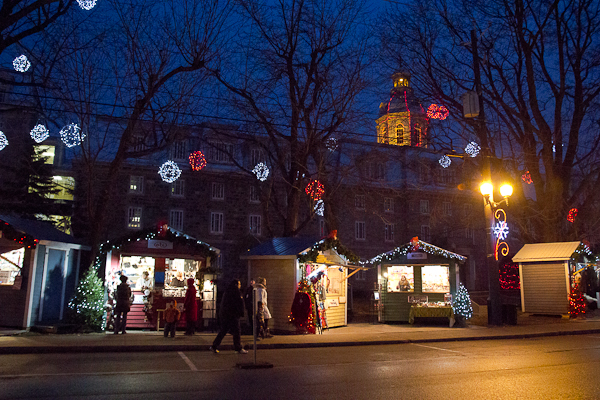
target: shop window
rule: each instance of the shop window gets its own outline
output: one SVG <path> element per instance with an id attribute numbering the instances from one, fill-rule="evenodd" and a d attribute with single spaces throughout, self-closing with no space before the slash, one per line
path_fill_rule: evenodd
<path id="1" fill-rule="evenodd" d="M 123 274 L 129 278 L 128 282 L 131 286 L 132 290 L 140 291 L 146 288 L 150 289 L 154 288 L 155 283 L 154 279 L 155 275 L 155 259 L 152 257 L 136 256 L 122 256 L 120 260 L 120 264 L 118 269 L 107 270 L 106 281 L 106 286 L 112 290 L 116 290 L 116 288 L 120 283 L 120 275 Z M 144 272 L 148 272 L 148 279 L 144 279 Z M 138 297 L 136 302 L 143 302 L 143 300 Z"/>
<path id="2" fill-rule="evenodd" d="M 183 197 L 184 195 L 184 185 L 185 181 L 182 179 L 177 179 L 177 180 L 171 183 L 171 196 L 178 197 Z"/>
<path id="3" fill-rule="evenodd" d="M 201 261 L 190 259 L 165 259 L 165 272 L 163 296 L 166 297 L 184 297 L 187 286 L 187 279 L 192 278 L 196 279 L 196 275 L 201 265 Z M 197 297 L 200 297 L 200 291 L 197 290 Z"/>
<path id="4" fill-rule="evenodd" d="M 183 210 L 170 210 L 169 226 L 176 230 L 181 231 L 183 230 Z"/>
<path id="5" fill-rule="evenodd" d="M 394 212 L 394 202 L 393 198 L 384 198 L 384 211 L 389 213 Z"/>
<path id="6" fill-rule="evenodd" d="M 222 234 L 223 232 L 224 218 L 223 213 L 217 212 L 212 212 L 211 215 L 211 224 L 210 233 L 215 234 Z"/>
<path id="7" fill-rule="evenodd" d="M 452 214 L 452 203 L 450 202 L 444 202 L 443 205 L 443 211 L 445 216 L 451 216 Z"/>
<path id="8" fill-rule="evenodd" d="M 437 293 L 450 293 L 449 266 L 431 265 L 421 267 L 422 285 L 422 292 Z"/>
<path id="9" fill-rule="evenodd" d="M 420 213 L 423 214 L 429 214 L 429 201 L 427 200 L 420 200 Z"/>
<path id="10" fill-rule="evenodd" d="M 0 285 L 14 285 L 16 278 L 19 274 L 21 269 L 23 266 L 23 261 L 25 253 L 25 249 L 23 248 L 10 251 L 0 254 Z"/>
<path id="11" fill-rule="evenodd" d="M 253 185 L 251 186 L 250 187 L 250 202 L 253 203 L 258 203 L 260 202 L 259 191 L 257 187 Z"/>
<path id="12" fill-rule="evenodd" d="M 252 234 L 257 235 L 261 235 L 261 216 L 259 215 L 250 215 L 249 218 L 249 232 Z"/>
<path id="13" fill-rule="evenodd" d="M 172 146 L 172 155 L 173 159 L 179 161 L 183 161 L 187 159 L 188 155 L 186 151 L 186 142 L 184 141 L 175 141 Z"/>
<path id="14" fill-rule="evenodd" d="M 363 221 L 355 221 L 355 239 L 358 240 L 365 240 L 366 238 L 366 231 L 365 222 Z"/>
<path id="15" fill-rule="evenodd" d="M 425 242 L 430 241 L 430 226 L 428 225 L 421 225 L 421 237 Z"/>
<path id="16" fill-rule="evenodd" d="M 141 223 L 142 221 L 142 208 L 140 207 L 129 207 L 128 212 L 128 228 L 131 229 L 140 229 L 142 225 Z"/>
<path id="17" fill-rule="evenodd" d="M 414 266 L 388 266 L 387 271 L 387 292 L 414 292 Z"/>
<path id="18" fill-rule="evenodd" d="M 144 178 L 143 176 L 137 176 L 131 175 L 130 178 L 129 192 L 132 193 L 143 194 L 143 190 Z"/>
<path id="19" fill-rule="evenodd" d="M 385 224 L 385 241 L 388 242 L 393 242 L 394 240 L 394 232 L 395 224 Z"/>
<path id="20" fill-rule="evenodd" d="M 224 184 L 222 183 L 213 182 L 212 185 L 212 199 L 217 200 L 224 200 Z"/>
<path id="21" fill-rule="evenodd" d="M 365 195 L 355 195 L 355 208 L 358 209 L 364 210 L 365 208 L 366 201 L 365 200 Z"/>

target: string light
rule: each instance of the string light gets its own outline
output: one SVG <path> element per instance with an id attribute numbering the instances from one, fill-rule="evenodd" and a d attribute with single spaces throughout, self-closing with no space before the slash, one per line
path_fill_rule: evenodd
<path id="1" fill-rule="evenodd" d="M 438 161 L 440 165 L 444 168 L 446 168 L 450 166 L 451 164 L 451 159 L 447 155 L 443 155 Z"/>
<path id="2" fill-rule="evenodd" d="M 31 63 L 25 55 L 20 55 L 13 60 L 13 66 L 16 71 L 21 72 L 25 72 L 31 67 Z"/>
<path id="3" fill-rule="evenodd" d="M 97 0 L 77 0 L 79 6 L 83 9 L 87 11 L 88 11 L 95 7 Z"/>
<path id="4" fill-rule="evenodd" d="M 0 132 L 0 151 L 4 149 L 9 143 L 7 138 L 5 134 L 1 131 Z"/>
<path id="5" fill-rule="evenodd" d="M 443 120 L 447 118 L 449 114 L 449 110 L 444 106 L 443 105 L 431 104 L 428 108 L 427 112 L 427 116 L 432 119 L 438 119 Z"/>
<path id="6" fill-rule="evenodd" d="M 317 215 L 322 216 L 324 215 L 324 204 L 323 200 L 319 199 L 316 203 L 314 207 L 314 210 Z"/>
<path id="7" fill-rule="evenodd" d="M 262 162 L 259 162 L 254 168 L 252 171 L 260 181 L 265 181 L 268 177 L 270 171 L 266 164 Z"/>
<path id="8" fill-rule="evenodd" d="M 45 125 L 41 124 L 37 124 L 30 132 L 30 135 L 35 142 L 40 143 L 42 142 L 49 137 L 49 132 Z"/>
<path id="9" fill-rule="evenodd" d="M 179 178 L 181 174 L 181 170 L 175 162 L 169 160 L 162 164 L 157 173 L 161 176 L 162 180 L 168 183 L 171 183 L 175 181 Z"/>
<path id="10" fill-rule="evenodd" d="M 500 287 L 505 290 L 519 290 L 520 288 L 519 266 L 515 263 L 508 263 L 501 266 L 499 270 L 499 277 Z"/>
<path id="11" fill-rule="evenodd" d="M 473 311 L 470 296 L 467 290 L 461 282 L 456 294 L 453 300 L 452 306 L 454 314 L 465 317 L 466 319 L 470 319 L 473 315 Z"/>
<path id="12" fill-rule="evenodd" d="M 86 135 L 82 132 L 79 126 L 75 123 L 71 123 L 61 129 L 60 133 L 61 139 L 67 147 L 71 148 L 75 146 L 80 145 L 84 139 Z"/>
<path id="13" fill-rule="evenodd" d="M 465 148 L 465 153 L 466 153 L 471 157 L 476 157 L 479 153 L 481 149 L 481 147 L 475 142 L 470 142 Z"/>
<path id="14" fill-rule="evenodd" d="M 577 208 L 574 208 L 570 209 L 568 214 L 567 219 L 569 222 L 574 223 L 574 221 L 578 213 L 578 209 Z"/>
<path id="15" fill-rule="evenodd" d="M 466 257 L 446 250 L 417 239 L 417 241 L 412 241 L 391 251 L 380 254 L 369 260 L 360 264 L 379 264 L 384 262 L 394 260 L 400 257 L 406 256 L 408 253 L 413 251 L 415 247 L 421 249 L 429 254 L 442 256 L 449 259 L 455 259 L 461 261 L 465 261 Z"/>
<path id="16" fill-rule="evenodd" d="M 325 190 L 324 186 L 317 180 L 313 180 L 306 186 L 305 191 L 313 200 L 317 200 L 321 199 L 324 194 L 324 190 Z"/>
<path id="17" fill-rule="evenodd" d="M 203 169 L 207 164 L 206 158 L 205 158 L 204 154 L 200 151 L 195 151 L 190 154 L 189 159 L 189 160 L 192 170 L 197 171 L 199 171 Z"/>

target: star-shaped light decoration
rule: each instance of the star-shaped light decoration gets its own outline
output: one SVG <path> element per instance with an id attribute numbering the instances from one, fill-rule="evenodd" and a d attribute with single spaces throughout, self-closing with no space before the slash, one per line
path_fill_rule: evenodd
<path id="1" fill-rule="evenodd" d="M 265 181 L 269 175 L 270 171 L 266 164 L 262 162 L 259 162 L 252 171 L 260 181 Z"/>
<path id="2" fill-rule="evenodd" d="M 38 143 L 42 142 L 49 137 L 49 132 L 45 125 L 41 124 L 37 124 L 30 132 L 30 137 Z"/>
<path id="3" fill-rule="evenodd" d="M 444 168 L 448 168 L 449 167 L 451 163 L 451 159 L 447 155 L 443 155 L 438 161 L 440 165 Z"/>
<path id="4" fill-rule="evenodd" d="M 82 144 L 81 143 L 84 139 L 86 135 L 82 132 L 78 124 L 74 123 L 71 123 L 61 129 L 60 133 L 61 139 L 65 144 L 69 148 Z"/>
<path id="5" fill-rule="evenodd" d="M 77 2 L 81 8 L 87 11 L 88 11 L 95 7 L 97 0 L 77 0 Z"/>
<path id="6" fill-rule="evenodd" d="M 324 214 L 324 203 L 322 199 L 319 199 L 315 204 L 314 209 L 315 213 L 320 216 L 323 216 Z"/>
<path id="7" fill-rule="evenodd" d="M 494 235 L 500 239 L 501 240 L 505 240 L 507 237 L 509 232 L 509 228 L 506 222 L 507 221 L 500 221 L 494 225 L 493 229 Z"/>
<path id="8" fill-rule="evenodd" d="M 158 172 L 164 182 L 171 183 L 175 181 L 179 178 L 181 174 L 181 170 L 175 162 L 169 160 L 162 164 Z"/>
<path id="9" fill-rule="evenodd" d="M 0 133 L 0 151 L 2 150 L 9 144 L 7 138 L 3 132 L 1 130 Z"/>
<path id="10" fill-rule="evenodd" d="M 466 153 L 471 157 L 476 157 L 479 153 L 481 149 L 481 147 L 475 142 L 470 142 L 465 148 L 465 153 Z"/>
<path id="11" fill-rule="evenodd" d="M 31 63 L 25 55 L 20 55 L 13 60 L 13 66 L 16 71 L 21 72 L 25 72 L 31 67 Z"/>

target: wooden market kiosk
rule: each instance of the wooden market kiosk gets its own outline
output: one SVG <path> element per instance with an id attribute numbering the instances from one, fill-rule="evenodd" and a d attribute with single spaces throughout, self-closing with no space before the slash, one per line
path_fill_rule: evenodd
<path id="1" fill-rule="evenodd" d="M 271 330 L 281 332 L 294 332 L 297 328 L 288 321 L 292 306 L 300 281 L 308 280 L 317 293 L 317 301 L 324 312 L 324 328 L 338 327 L 347 325 L 347 280 L 354 272 L 349 273 L 349 269 L 357 270 L 362 268 L 352 266 L 349 260 L 356 257 L 334 238 L 322 239 L 285 237 L 271 239 L 249 250 L 240 258 L 248 261 L 248 280 L 262 277 L 266 279 L 266 287 L 268 295 L 268 306 L 272 316 L 269 326 Z"/>
<path id="2" fill-rule="evenodd" d="M 127 328 L 159 329 L 165 321 L 162 313 L 170 301 L 176 300 L 181 310 L 187 287 L 187 278 L 194 278 L 197 292 L 198 312 L 198 327 L 203 323 L 207 326 L 211 319 L 216 319 L 216 288 L 214 271 L 211 267 L 211 261 L 220 254 L 219 250 L 190 236 L 164 225 L 162 227 L 146 229 L 116 240 L 110 241 L 102 245 L 100 251 L 106 256 L 105 282 L 110 300 L 120 281 L 120 276 L 125 274 L 132 289 L 134 300 L 127 318 Z M 185 326 L 185 317 L 183 313 L 178 327 Z M 143 272 L 148 272 L 149 279 L 144 281 Z"/>
<path id="3" fill-rule="evenodd" d="M 377 265 L 378 272 L 379 322 L 414 322 L 415 317 L 447 317 L 452 327 L 454 320 L 451 304 L 451 294 L 456 293 L 459 281 L 459 264 L 465 261 L 466 257 L 443 249 L 425 242 L 414 237 L 411 242 L 375 257 L 371 261 L 372 265 Z"/>

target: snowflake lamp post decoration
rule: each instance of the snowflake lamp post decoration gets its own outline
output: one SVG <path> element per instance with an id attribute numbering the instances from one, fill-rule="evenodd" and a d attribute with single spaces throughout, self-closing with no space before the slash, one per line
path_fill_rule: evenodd
<path id="1" fill-rule="evenodd" d="M 432 119 L 436 119 L 443 120 L 447 118 L 449 114 L 449 110 L 444 106 L 443 105 L 431 104 L 428 108 L 427 112 L 427 116 Z"/>
<path id="2" fill-rule="evenodd" d="M 13 61 L 13 66 L 16 71 L 24 73 L 25 72 L 31 67 L 31 63 L 25 55 L 23 55 L 16 57 Z"/>
<path id="3" fill-rule="evenodd" d="M 81 130 L 78 124 L 72 123 L 61 129 L 60 133 L 61 139 L 65 144 L 66 146 L 70 148 L 81 144 L 85 137 L 85 134 L 81 132 Z"/>
<path id="4" fill-rule="evenodd" d="M 8 144 L 8 140 L 5 135 L 1 130 L 0 132 L 0 151 L 4 149 L 9 143 Z"/>
<path id="5" fill-rule="evenodd" d="M 207 164 L 206 158 L 205 158 L 204 154 L 200 151 L 195 151 L 190 154 L 189 159 L 189 160 L 192 170 L 197 171 L 199 171 L 203 169 Z"/>
<path id="6" fill-rule="evenodd" d="M 571 210 L 570 208 L 567 218 L 568 222 L 574 223 L 574 221 L 578 213 L 578 209 L 576 208 L 572 208 Z"/>
<path id="7" fill-rule="evenodd" d="M 443 155 L 438 161 L 440 165 L 444 168 L 448 168 L 451 164 L 451 160 L 449 156 L 445 155 Z"/>
<path id="8" fill-rule="evenodd" d="M 509 232 L 509 228 L 506 222 L 507 221 L 499 221 L 494 225 L 493 229 L 494 235 L 500 240 L 505 240 L 507 237 Z"/>
<path id="9" fill-rule="evenodd" d="M 453 311 L 458 322 L 459 326 L 464 326 L 464 320 L 467 320 L 471 318 L 473 314 L 473 311 L 470 296 L 467 290 L 461 282 L 452 303 Z"/>
<path id="10" fill-rule="evenodd" d="M 83 9 L 87 11 L 88 11 L 95 7 L 97 0 L 77 0 L 78 5 Z"/>
<path id="11" fill-rule="evenodd" d="M 181 170 L 175 162 L 169 160 L 162 164 L 158 172 L 164 182 L 171 183 L 175 181 L 179 178 L 181 174 Z"/>
<path id="12" fill-rule="evenodd" d="M 316 214 L 320 216 L 324 216 L 324 203 L 322 199 L 319 199 L 316 203 L 314 207 L 314 210 Z"/>
<path id="13" fill-rule="evenodd" d="M 260 181 L 265 181 L 268 177 L 270 171 L 266 164 L 262 162 L 259 162 L 252 171 Z"/>
<path id="14" fill-rule="evenodd" d="M 481 149 L 481 147 L 475 142 L 470 142 L 465 148 L 465 153 L 466 153 L 471 157 L 476 157 L 479 153 Z"/>
<path id="15" fill-rule="evenodd" d="M 49 132 L 45 125 L 41 124 L 37 124 L 30 132 L 30 135 L 35 142 L 40 143 L 42 142 L 49 137 Z"/>
<path id="16" fill-rule="evenodd" d="M 324 193 L 324 186 L 317 180 L 313 180 L 306 186 L 305 191 L 312 199 L 316 201 L 321 199 L 323 197 Z"/>
<path id="17" fill-rule="evenodd" d="M 327 138 L 325 145 L 329 151 L 333 152 L 334 151 L 338 148 L 338 142 L 336 138 L 332 137 L 331 136 L 328 140 Z"/>

